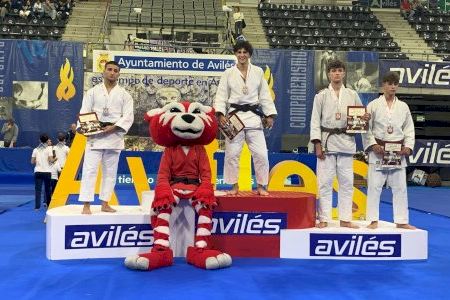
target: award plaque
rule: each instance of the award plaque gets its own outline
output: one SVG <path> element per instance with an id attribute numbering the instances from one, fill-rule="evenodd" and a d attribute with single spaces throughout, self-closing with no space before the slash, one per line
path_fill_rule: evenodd
<path id="1" fill-rule="evenodd" d="M 347 123 L 346 132 L 349 133 L 366 133 L 368 129 L 368 122 L 363 119 L 363 115 L 364 116 L 366 112 L 366 108 L 363 106 L 348 106 L 347 109 Z"/>
<path id="2" fill-rule="evenodd" d="M 397 153 L 401 151 L 402 146 L 402 142 L 385 142 L 384 149 L 384 154 L 381 163 L 381 167 L 386 168 L 400 168 L 401 166 L 401 157 L 402 156 Z"/>
<path id="3" fill-rule="evenodd" d="M 80 114 L 79 113 L 78 118 L 80 125 L 80 133 L 81 133 L 86 136 L 89 136 L 97 134 L 104 132 L 103 131 L 100 121 L 99 121 L 96 113 L 95 112 L 91 112 L 91 113 Z"/>
<path id="4" fill-rule="evenodd" d="M 245 127 L 243 123 L 236 114 L 233 114 L 228 117 L 228 123 L 224 126 L 219 125 L 220 130 L 228 139 L 232 140 L 238 133 L 242 131 Z"/>

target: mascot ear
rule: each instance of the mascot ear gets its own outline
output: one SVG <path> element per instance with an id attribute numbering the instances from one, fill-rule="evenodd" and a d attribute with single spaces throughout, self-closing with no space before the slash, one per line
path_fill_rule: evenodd
<path id="1" fill-rule="evenodd" d="M 153 109 L 149 111 L 144 115 L 144 119 L 148 122 L 150 122 L 151 118 L 162 113 L 162 109 L 158 108 L 154 109 Z"/>

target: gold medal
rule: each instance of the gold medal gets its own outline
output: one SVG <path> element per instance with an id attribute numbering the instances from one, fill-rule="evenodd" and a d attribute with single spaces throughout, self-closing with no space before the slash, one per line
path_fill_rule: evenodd
<path id="1" fill-rule="evenodd" d="M 341 118 L 341 113 L 339 112 L 338 111 L 335 115 L 335 119 L 338 120 L 342 119 Z"/>

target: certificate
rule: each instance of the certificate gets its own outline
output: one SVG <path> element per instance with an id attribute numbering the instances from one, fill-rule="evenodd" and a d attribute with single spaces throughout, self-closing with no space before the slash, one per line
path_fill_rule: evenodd
<path id="1" fill-rule="evenodd" d="M 347 109 L 347 122 L 346 133 L 366 133 L 368 129 L 368 122 L 363 119 L 363 115 L 364 116 L 366 112 L 366 108 L 363 106 L 348 106 Z"/>
<path id="2" fill-rule="evenodd" d="M 220 130 L 228 139 L 232 140 L 239 132 L 243 130 L 245 126 L 244 125 L 243 123 L 236 114 L 233 114 L 228 117 L 228 121 L 226 125 L 224 126 L 219 125 Z"/>
<path id="3" fill-rule="evenodd" d="M 400 152 L 402 147 L 402 143 L 400 142 L 385 142 L 384 147 L 384 154 L 381 163 L 381 167 L 384 168 L 400 168 L 401 166 L 401 155 L 397 153 Z"/>

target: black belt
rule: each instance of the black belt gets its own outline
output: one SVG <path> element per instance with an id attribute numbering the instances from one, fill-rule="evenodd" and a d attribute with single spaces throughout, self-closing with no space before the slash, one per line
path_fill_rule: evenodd
<path id="1" fill-rule="evenodd" d="M 178 177 L 177 177 L 172 177 L 170 181 L 171 185 L 173 184 L 180 183 L 189 184 L 198 185 L 200 184 L 200 180 L 197 178 Z"/>
<path id="2" fill-rule="evenodd" d="M 99 121 L 101 127 L 103 128 L 107 126 L 111 126 L 115 124 L 110 122 L 105 122 Z"/>
<path id="3" fill-rule="evenodd" d="M 233 113 L 239 111 L 245 112 L 250 111 L 259 116 L 262 118 L 264 118 L 266 117 L 262 111 L 261 110 L 260 105 L 256 104 L 250 105 L 252 104 L 245 104 L 241 105 L 237 104 L 230 104 L 230 107 L 235 109 L 230 113 Z"/>
<path id="4" fill-rule="evenodd" d="M 328 128 L 321 126 L 321 131 L 324 132 L 329 133 L 327 137 L 326 138 L 324 148 L 326 153 L 327 151 L 328 153 L 327 142 L 328 144 L 328 139 L 331 135 L 340 134 L 344 134 L 351 135 L 346 132 L 346 128 Z"/>

